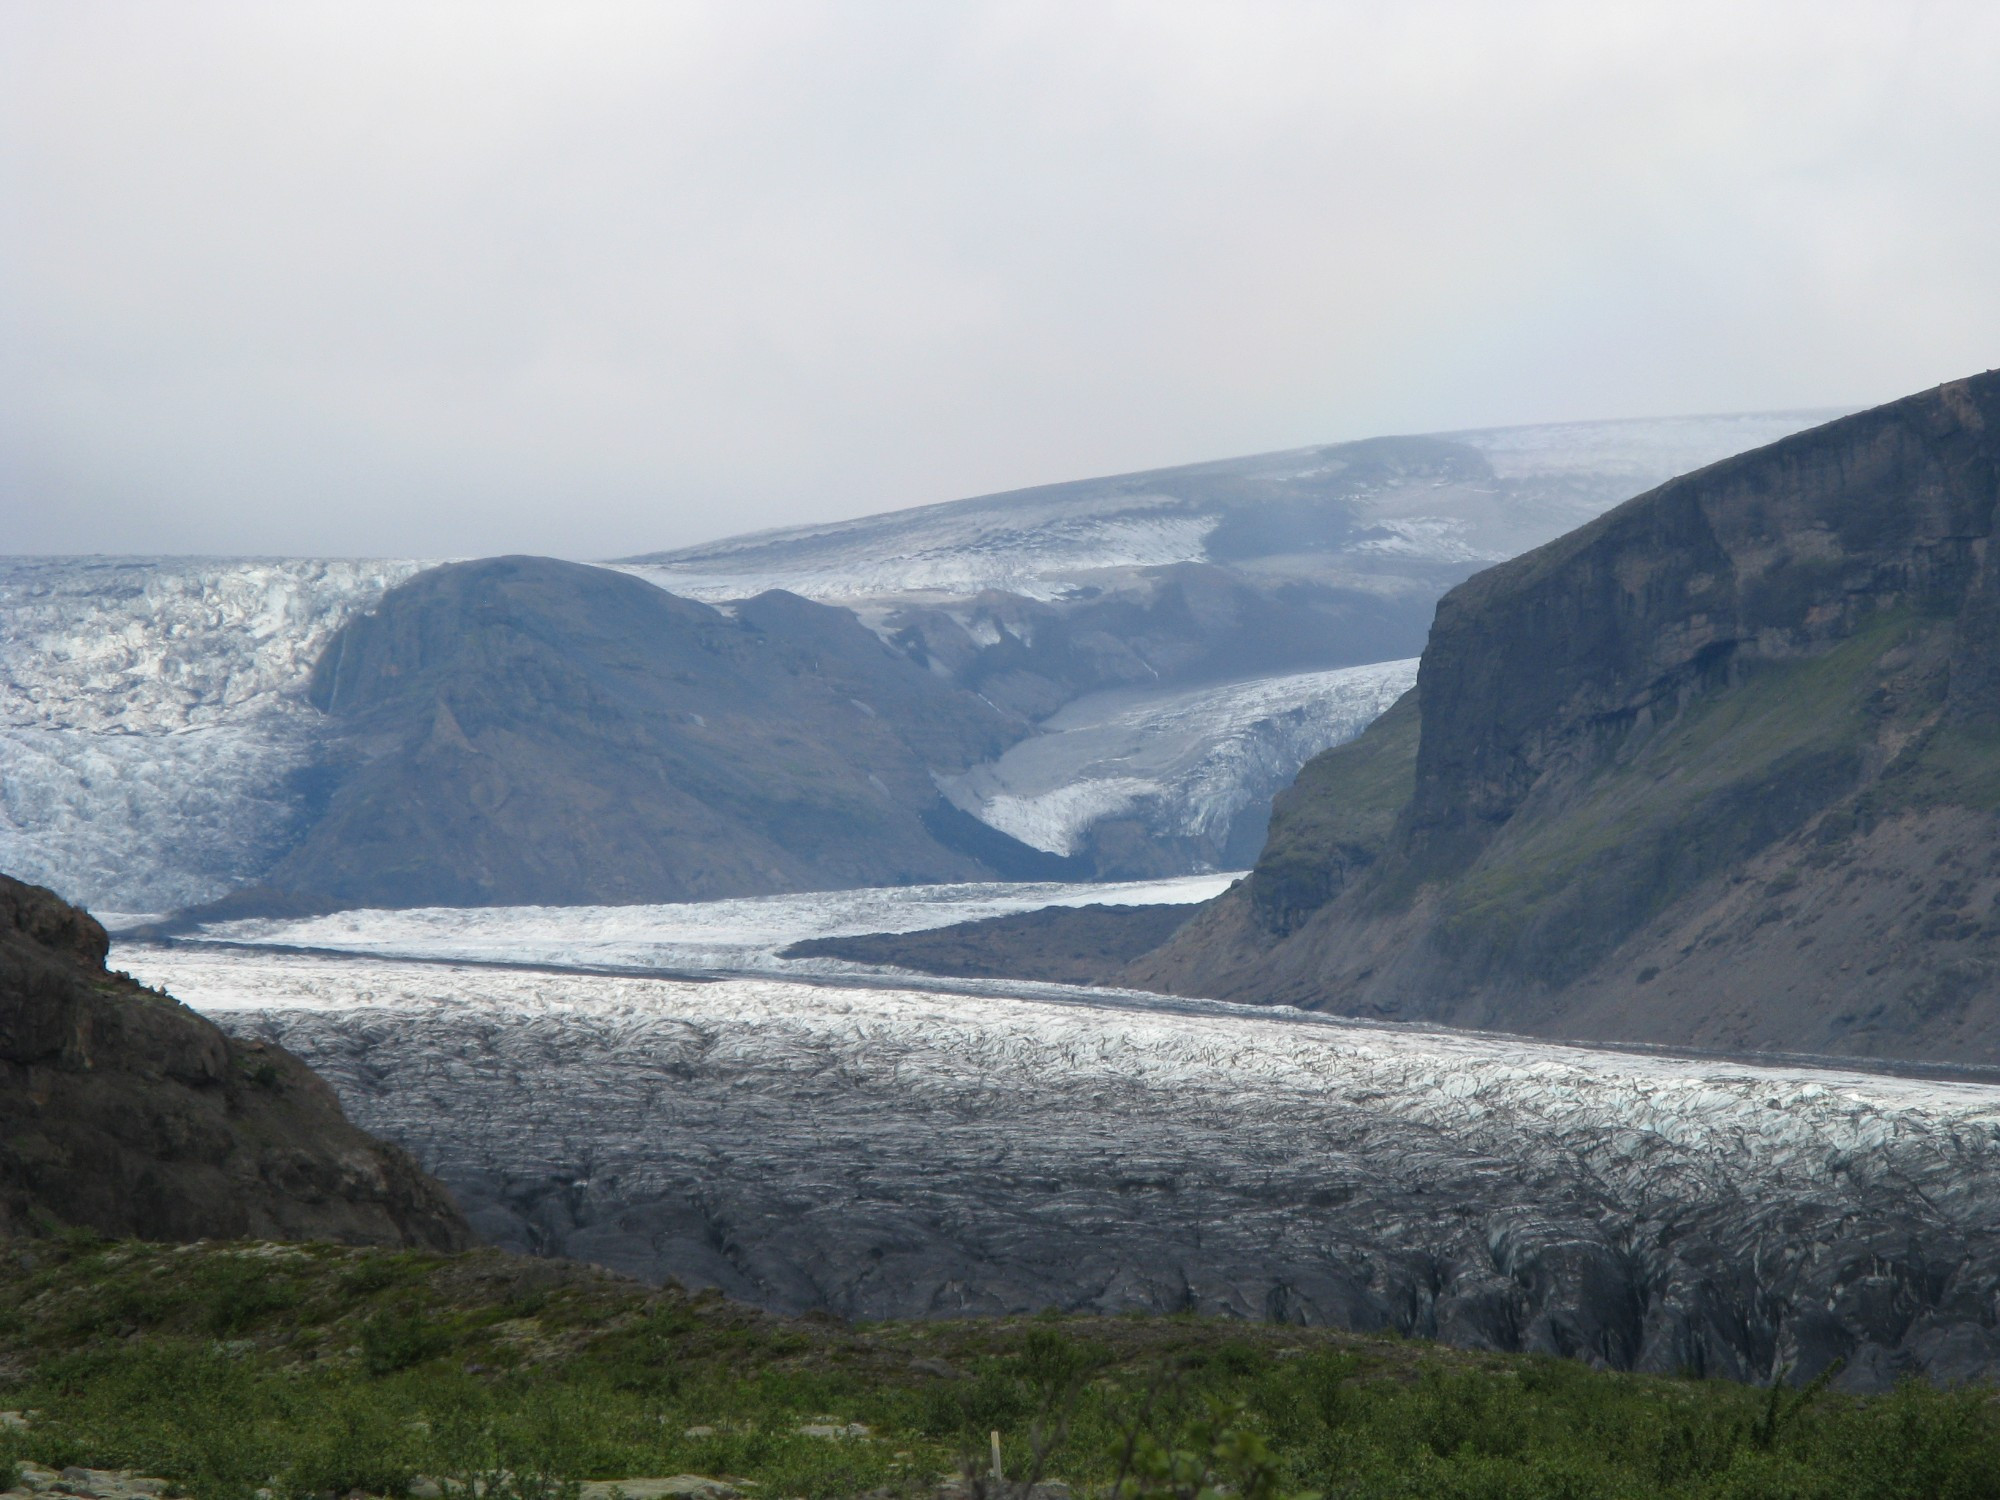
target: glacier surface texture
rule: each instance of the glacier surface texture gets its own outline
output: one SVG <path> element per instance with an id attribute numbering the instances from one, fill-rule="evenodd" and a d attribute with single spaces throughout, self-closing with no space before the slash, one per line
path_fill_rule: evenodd
<path id="1" fill-rule="evenodd" d="M 943 791 L 960 807 L 1023 842 L 1058 855 L 1076 855 L 1099 827 L 1110 820 L 1137 822 L 1146 841 L 1179 847 L 1181 861 L 1199 867 L 1252 864 L 1263 844 L 1271 800 L 1312 756 L 1354 737 L 1414 685 L 1418 660 L 1405 660 L 1172 691 L 1113 690 L 1081 697 L 1042 722 L 1042 733 L 1018 743 L 993 762 L 942 782 Z"/>
<path id="2" fill-rule="evenodd" d="M 156 914 L 213 898 L 258 874 L 286 843 L 311 790 L 299 780 L 309 765 L 319 717 L 303 699 L 305 681 L 326 639 L 351 615 L 424 566 L 410 561 L 77 558 L 0 560 L 0 869 L 108 914 Z"/>
<path id="3" fill-rule="evenodd" d="M 685 596 L 721 603 L 776 588 L 857 608 L 865 617 L 908 598 L 974 601 L 985 592 L 1056 601 L 1117 573 L 1217 560 L 1218 531 L 1230 513 L 1294 495 L 1336 500 L 1350 509 L 1355 529 L 1338 537 L 1272 537 L 1249 551 L 1313 571 L 1378 572 L 1393 560 L 1480 564 L 1501 561 L 1566 532 L 1616 503 L 1676 476 L 1840 415 L 1827 410 L 1555 424 L 1434 435 L 1475 455 L 1484 472 L 1411 477 L 1382 470 L 1369 447 L 1392 439 L 1305 449 L 983 496 L 845 521 L 773 530 L 632 559 L 623 566 Z"/>
<path id="4" fill-rule="evenodd" d="M 1804 1376 L 1842 1357 L 1849 1387 L 1878 1387 L 1907 1372 L 1950 1378 L 2000 1372 L 2000 1090 L 1978 1085 L 1631 1055 L 1062 987 L 942 991 L 875 975 L 805 981 L 766 972 L 705 982 L 532 965 L 566 944 L 554 924 L 498 964 L 200 946 L 121 945 L 115 961 L 243 1034 L 281 1041 L 331 1079 L 355 1120 L 412 1148 L 496 1243 L 725 1290 L 773 1308 L 878 1317 L 1073 1310 L 1180 1310 L 1401 1330 L 1478 1347 L 1542 1350 L 1616 1366 L 1762 1379 L 1787 1364 Z M 427 925 L 445 946 L 471 946 L 437 915 Z M 384 933 L 373 936 L 421 949 L 420 926 Z"/>
<path id="5" fill-rule="evenodd" d="M 195 930 L 201 943 L 386 957 L 440 958 L 548 967 L 628 970 L 703 975 L 863 973 L 874 971 L 836 960 L 782 958 L 780 951 L 803 939 L 917 931 L 1056 906 L 1194 904 L 1219 896 L 1238 876 L 1233 873 L 1133 882 L 1021 882 L 885 887 L 654 905 L 446 907 L 346 911 L 308 918 L 258 918 L 206 923 Z"/>

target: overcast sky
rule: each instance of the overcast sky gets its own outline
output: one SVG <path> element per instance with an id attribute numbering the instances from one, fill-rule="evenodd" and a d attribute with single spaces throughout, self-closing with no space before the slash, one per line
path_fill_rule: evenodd
<path id="1" fill-rule="evenodd" d="M 1313 3 L 822 4 L 178 3 L 0 0 L 0 550 L 467 555 L 519 549 L 596 558 L 1022 485 L 1367 435 L 1549 420 L 1872 403 L 2000 362 L 2000 11 L 1992 3 Z"/>

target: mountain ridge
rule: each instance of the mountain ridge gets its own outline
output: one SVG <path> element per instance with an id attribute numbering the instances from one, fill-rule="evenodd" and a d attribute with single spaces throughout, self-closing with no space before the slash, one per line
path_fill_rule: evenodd
<path id="1" fill-rule="evenodd" d="M 1147 987 L 1596 1040 L 1982 1061 L 2000 1057 L 2000 824 L 2000 736 L 1992 735 L 2000 657 L 2000 555 L 1993 550 L 2000 377 L 1989 372 L 1858 414 L 1679 478 L 1522 557 L 1479 574 L 1442 599 L 1411 703 L 1312 763 L 1274 808 L 1271 839 L 1251 876 L 1124 976 Z M 1370 802 L 1377 816 L 1363 829 L 1347 810 Z"/>
<path id="2" fill-rule="evenodd" d="M 344 907 L 663 901 L 808 889 L 990 878 L 1013 851 L 1025 865 L 1047 857 L 994 833 L 975 850 L 944 808 L 932 776 L 993 756 L 1027 730 L 988 704 L 898 657 L 844 611 L 773 592 L 725 613 L 609 570 L 548 559 L 515 557 L 449 565 L 421 573 L 339 629 L 316 665 L 307 692 L 337 732 L 320 814 L 260 883 L 197 911 L 203 917 L 327 911 Z"/>
<path id="3" fill-rule="evenodd" d="M 768 557 L 770 537 L 706 544 L 736 571 L 703 578 L 671 565 L 629 567 L 648 582 L 712 607 L 787 594 L 843 609 L 911 667 L 1035 730 L 1032 747 L 970 766 L 935 758 L 947 800 L 917 785 L 898 799 L 930 825 L 895 836 L 937 868 L 952 849 L 987 874 L 1114 878 L 1243 864 L 1256 852 L 1270 795 L 1308 755 L 1359 727 L 1353 711 L 1322 712 L 1312 678 L 1415 655 L 1440 593 L 1486 559 L 1512 554 L 1674 471 L 1805 421 L 1795 414 L 1555 426 L 1378 439 L 953 502 L 818 528 L 838 555 Z M 348 724 L 309 702 L 308 678 L 326 643 L 426 566 L 402 562 L 0 559 L 0 868 L 16 869 L 130 925 L 261 886 L 312 831 L 361 756 Z M 467 729 L 462 713 L 432 708 L 422 726 L 440 773 Z M 405 891 L 397 900 L 483 899 L 474 880 Z M 838 879 L 897 875 L 887 851 Z M 605 883 L 586 880 L 561 899 L 596 900 Z M 819 882 L 793 871 L 765 889 Z"/>

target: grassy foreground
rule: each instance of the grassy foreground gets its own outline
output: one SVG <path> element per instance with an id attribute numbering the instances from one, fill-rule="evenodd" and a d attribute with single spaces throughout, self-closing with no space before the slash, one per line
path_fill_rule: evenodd
<path id="1" fill-rule="evenodd" d="M 1602 1373 L 1556 1360 L 1471 1353 L 1392 1339 L 1194 1318 L 1042 1318 L 864 1326 L 770 1317 L 714 1297 L 645 1289 L 583 1268 L 480 1252 L 454 1257 L 273 1245 L 162 1246 L 73 1238 L 0 1243 L 0 1408 L 30 1413 L 25 1431 L 0 1427 L 0 1490 L 17 1462 L 140 1470 L 202 1497 L 404 1494 L 420 1476 L 453 1491 L 524 1497 L 574 1495 L 577 1480 L 688 1473 L 725 1477 L 754 1499 L 933 1493 L 944 1477 L 978 1468 L 997 1429 L 1009 1478 L 1041 1472 L 1081 1490 L 1188 1500 L 1215 1486 L 1248 1500 L 1312 1493 L 1325 1497 L 1905 1497 L 1940 1500 L 2000 1495 L 2000 1407 L 1988 1388 L 1945 1393 L 1914 1386 L 1871 1400 Z"/>

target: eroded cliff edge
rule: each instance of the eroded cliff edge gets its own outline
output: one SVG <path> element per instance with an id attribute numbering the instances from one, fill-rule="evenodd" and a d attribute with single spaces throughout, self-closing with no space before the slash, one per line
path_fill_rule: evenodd
<path id="1" fill-rule="evenodd" d="M 1270 838 L 1253 874 L 1124 976 L 1151 988 L 1577 1038 L 2000 1062 L 2000 560 L 1993 538 L 2000 459 L 2000 373 L 1989 372 L 1812 430 L 1675 480 L 1544 547 L 1472 578 L 1442 600 L 1413 695 L 1355 742 L 1320 756 L 1277 803 Z"/>
<path id="2" fill-rule="evenodd" d="M 217 1238 L 312 1239 L 450 1250 L 470 1245 L 471 1233 L 449 1195 L 404 1153 L 349 1124 L 328 1085 L 282 1047 L 234 1040 L 175 1000 L 104 968 L 108 939 L 98 922 L 45 889 L 0 876 L 0 1235 L 82 1226 L 113 1235 L 165 1240 Z"/>

